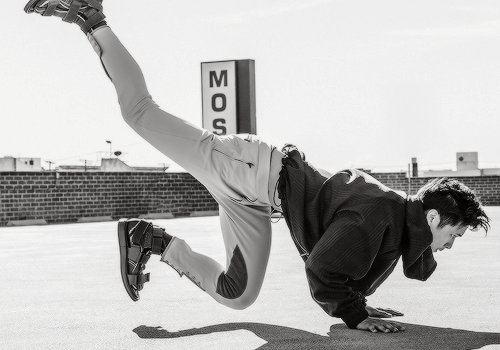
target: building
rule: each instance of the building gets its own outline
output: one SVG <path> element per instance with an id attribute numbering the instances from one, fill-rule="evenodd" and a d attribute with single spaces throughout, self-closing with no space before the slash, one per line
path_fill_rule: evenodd
<path id="1" fill-rule="evenodd" d="M 58 171 L 69 172 L 165 172 L 169 167 L 168 163 L 163 167 L 132 167 L 117 158 L 102 158 L 100 166 L 82 165 L 62 165 L 58 167 Z"/>
<path id="2" fill-rule="evenodd" d="M 7 157 L 0 158 L 0 172 L 28 172 L 32 171 L 35 172 L 39 172 L 43 170 L 41 166 L 41 158 L 16 158 L 7 156 Z"/>
<path id="3" fill-rule="evenodd" d="M 446 170 L 429 170 L 423 172 L 423 177 L 456 177 L 477 176 L 500 175 L 500 168 L 489 168 L 479 169 L 478 162 L 478 152 L 456 152 L 456 160 L 457 170 L 455 171 L 450 169 Z"/>
<path id="4" fill-rule="evenodd" d="M 69 172 L 165 172 L 169 167 L 169 163 L 162 167 L 131 167 L 119 159 L 117 158 L 107 158 L 109 159 L 102 158 L 100 166 L 80 165 L 62 165 L 53 170 Z M 0 172 L 39 172 L 47 170 L 41 167 L 41 158 L 23 158 L 5 157 L 0 159 Z"/>

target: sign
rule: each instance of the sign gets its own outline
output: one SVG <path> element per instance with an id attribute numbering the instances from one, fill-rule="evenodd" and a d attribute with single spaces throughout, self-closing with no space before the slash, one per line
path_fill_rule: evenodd
<path id="1" fill-rule="evenodd" d="M 237 89 L 236 66 L 236 61 L 223 61 L 219 62 L 212 62 L 202 63 L 202 97 L 203 119 L 203 127 L 208 130 L 218 135 L 222 135 L 238 133 L 237 124 Z"/>
<path id="2" fill-rule="evenodd" d="M 207 62 L 201 64 L 202 76 L 202 96 L 203 118 L 203 127 L 208 130 L 218 135 L 224 135 L 238 133 L 245 133 L 256 134 L 256 105 L 255 82 L 255 60 L 236 60 L 234 61 Z"/>

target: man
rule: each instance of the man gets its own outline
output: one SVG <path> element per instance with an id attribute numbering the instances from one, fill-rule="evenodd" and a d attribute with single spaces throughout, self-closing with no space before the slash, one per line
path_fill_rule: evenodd
<path id="1" fill-rule="evenodd" d="M 282 152 L 253 135 L 217 136 L 159 109 L 149 94 L 140 68 L 105 22 L 101 0 L 30 0 L 24 9 L 28 13 L 34 12 L 47 16 L 54 15 L 79 25 L 98 54 L 105 70 L 115 87 L 124 119 L 140 135 L 204 184 L 219 204 L 221 226 L 227 257 L 225 268 L 210 258 L 193 251 L 186 242 L 143 220 L 122 218 L 118 224 L 122 280 L 127 293 L 136 302 L 139 298 L 139 292 L 150 277 L 142 272 L 152 254 L 161 255 L 161 260 L 192 281 L 221 304 L 236 309 L 246 308 L 254 302 L 260 291 L 268 261 L 271 241 L 271 211 L 283 212 L 295 243 L 305 263 L 308 280 L 313 298 L 329 315 L 342 318 L 348 327 L 375 332 L 397 332 L 405 329 L 401 325 L 382 318 L 403 315 L 390 309 L 377 309 L 367 306 L 365 297 L 373 293 L 394 269 L 398 260 L 402 257 L 405 276 L 426 281 L 436 267 L 432 252 L 451 247 L 455 238 L 463 235 L 466 229 L 488 228 L 489 220 L 473 192 L 456 180 L 438 179 L 428 184 L 414 196 L 391 190 L 360 170 L 348 170 L 332 175 L 319 171 L 305 161 L 305 157 L 295 146 L 287 145 Z"/>

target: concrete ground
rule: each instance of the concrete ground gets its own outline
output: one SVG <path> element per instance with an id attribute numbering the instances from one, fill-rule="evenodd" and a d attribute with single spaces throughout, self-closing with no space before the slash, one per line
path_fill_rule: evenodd
<path id="1" fill-rule="evenodd" d="M 133 303 L 123 288 L 120 276 L 115 222 L 0 228 L 0 267 L 3 272 L 0 290 L 0 349 L 9 349 L 302 349 L 500 349 L 500 206 L 487 209 L 493 220 L 492 229 L 485 238 L 484 232 L 467 232 L 463 238 L 457 240 L 453 249 L 437 253 L 438 269 L 426 283 L 404 278 L 400 266 L 369 300 L 369 305 L 393 308 L 404 312 L 405 316 L 396 319 L 406 325 L 407 331 L 397 334 L 375 334 L 347 329 L 340 320 L 327 316 L 311 299 L 305 277 L 302 261 L 292 243 L 284 219 L 274 225 L 273 244 L 267 275 L 260 296 L 254 305 L 244 311 L 234 311 L 219 305 L 185 278 L 181 278 L 168 266 L 153 257 L 147 267 L 152 279 L 141 293 L 141 301 Z M 217 217 L 204 217 L 155 221 L 186 240 L 196 249 L 224 262 L 223 244 L 220 236 Z"/>

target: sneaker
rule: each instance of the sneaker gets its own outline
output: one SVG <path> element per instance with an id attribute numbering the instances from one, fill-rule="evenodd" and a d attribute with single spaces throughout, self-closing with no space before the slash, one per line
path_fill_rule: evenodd
<path id="1" fill-rule="evenodd" d="M 142 274 L 151 255 L 152 254 L 161 255 L 173 237 L 166 233 L 164 229 L 144 220 L 136 219 L 120 219 L 118 223 L 118 237 L 120 253 L 120 264 L 122 280 L 124 286 L 128 294 L 134 302 L 139 300 L 139 291 L 143 289 L 143 285 L 150 280 L 149 273 Z"/>
<path id="2" fill-rule="evenodd" d="M 54 16 L 61 17 L 64 22 L 77 23 L 85 34 L 90 33 L 99 27 L 106 25 L 105 16 L 103 13 L 102 0 L 30 0 L 26 5 L 24 9 L 25 13 L 37 13 L 43 16 Z"/>

